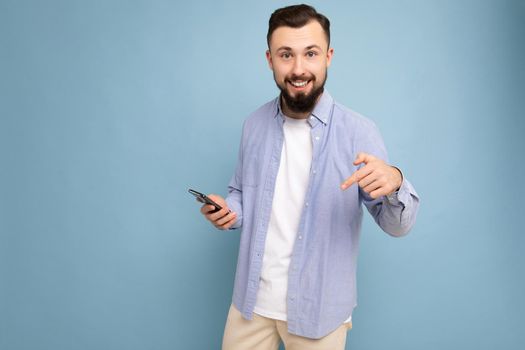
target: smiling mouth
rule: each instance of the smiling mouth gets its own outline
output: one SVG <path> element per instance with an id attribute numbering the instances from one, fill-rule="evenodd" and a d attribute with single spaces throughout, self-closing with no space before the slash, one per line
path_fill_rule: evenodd
<path id="1" fill-rule="evenodd" d="M 294 87 L 300 89 L 306 87 L 306 85 L 312 80 L 288 80 L 288 83 Z"/>

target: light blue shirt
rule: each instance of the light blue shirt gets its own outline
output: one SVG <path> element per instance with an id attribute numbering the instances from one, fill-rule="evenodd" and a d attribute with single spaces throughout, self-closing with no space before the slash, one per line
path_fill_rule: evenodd
<path id="1" fill-rule="evenodd" d="M 288 273 L 287 310 L 288 333 L 316 339 L 325 336 L 340 326 L 351 314 L 356 304 L 356 265 L 364 204 L 379 226 L 392 236 L 401 236 L 407 233 L 415 222 L 419 201 L 417 194 L 405 177 L 397 194 L 373 200 L 355 184 L 343 192 L 339 185 L 359 168 L 352 164 L 359 152 L 364 152 L 387 161 L 387 153 L 380 133 L 373 122 L 339 104 L 325 91 L 321 96 L 309 119 L 313 148 L 309 182 Z M 283 143 L 283 128 L 284 118 L 280 108 L 279 97 L 257 109 L 245 122 L 243 131 L 236 170 L 229 184 L 229 194 L 226 200 L 230 209 L 237 213 L 238 219 L 233 228 L 242 228 L 233 296 L 233 303 L 246 319 L 251 320 L 256 301 L 273 196 Z"/>

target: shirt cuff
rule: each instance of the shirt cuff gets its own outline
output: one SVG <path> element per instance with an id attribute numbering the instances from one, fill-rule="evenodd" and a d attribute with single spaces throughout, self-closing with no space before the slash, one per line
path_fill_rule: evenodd
<path id="1" fill-rule="evenodd" d="M 386 196 L 387 202 L 392 205 L 398 205 L 403 204 L 399 199 L 399 190 L 387 195 Z"/>

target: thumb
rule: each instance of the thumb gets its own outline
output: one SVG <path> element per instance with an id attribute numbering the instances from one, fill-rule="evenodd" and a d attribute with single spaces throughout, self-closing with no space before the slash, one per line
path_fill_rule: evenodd
<path id="1" fill-rule="evenodd" d="M 364 163 L 366 164 L 370 162 L 374 157 L 366 153 L 360 152 L 359 152 L 356 158 L 353 163 L 353 164 L 357 166 L 358 165 Z"/>
<path id="2" fill-rule="evenodd" d="M 222 197 L 218 195 L 213 194 L 209 194 L 208 196 L 211 200 L 215 201 L 215 202 L 223 207 L 227 206 L 226 205 L 226 202 L 223 197 Z"/>

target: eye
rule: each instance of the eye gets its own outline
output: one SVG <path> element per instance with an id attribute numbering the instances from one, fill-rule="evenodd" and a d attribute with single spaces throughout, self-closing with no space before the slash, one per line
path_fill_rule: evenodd
<path id="1" fill-rule="evenodd" d="M 285 59 L 289 59 L 291 56 L 292 55 L 288 52 L 284 52 L 281 54 L 281 58 Z"/>
<path id="2" fill-rule="evenodd" d="M 306 54 L 307 57 L 312 58 L 318 55 L 316 51 L 308 51 Z"/>

